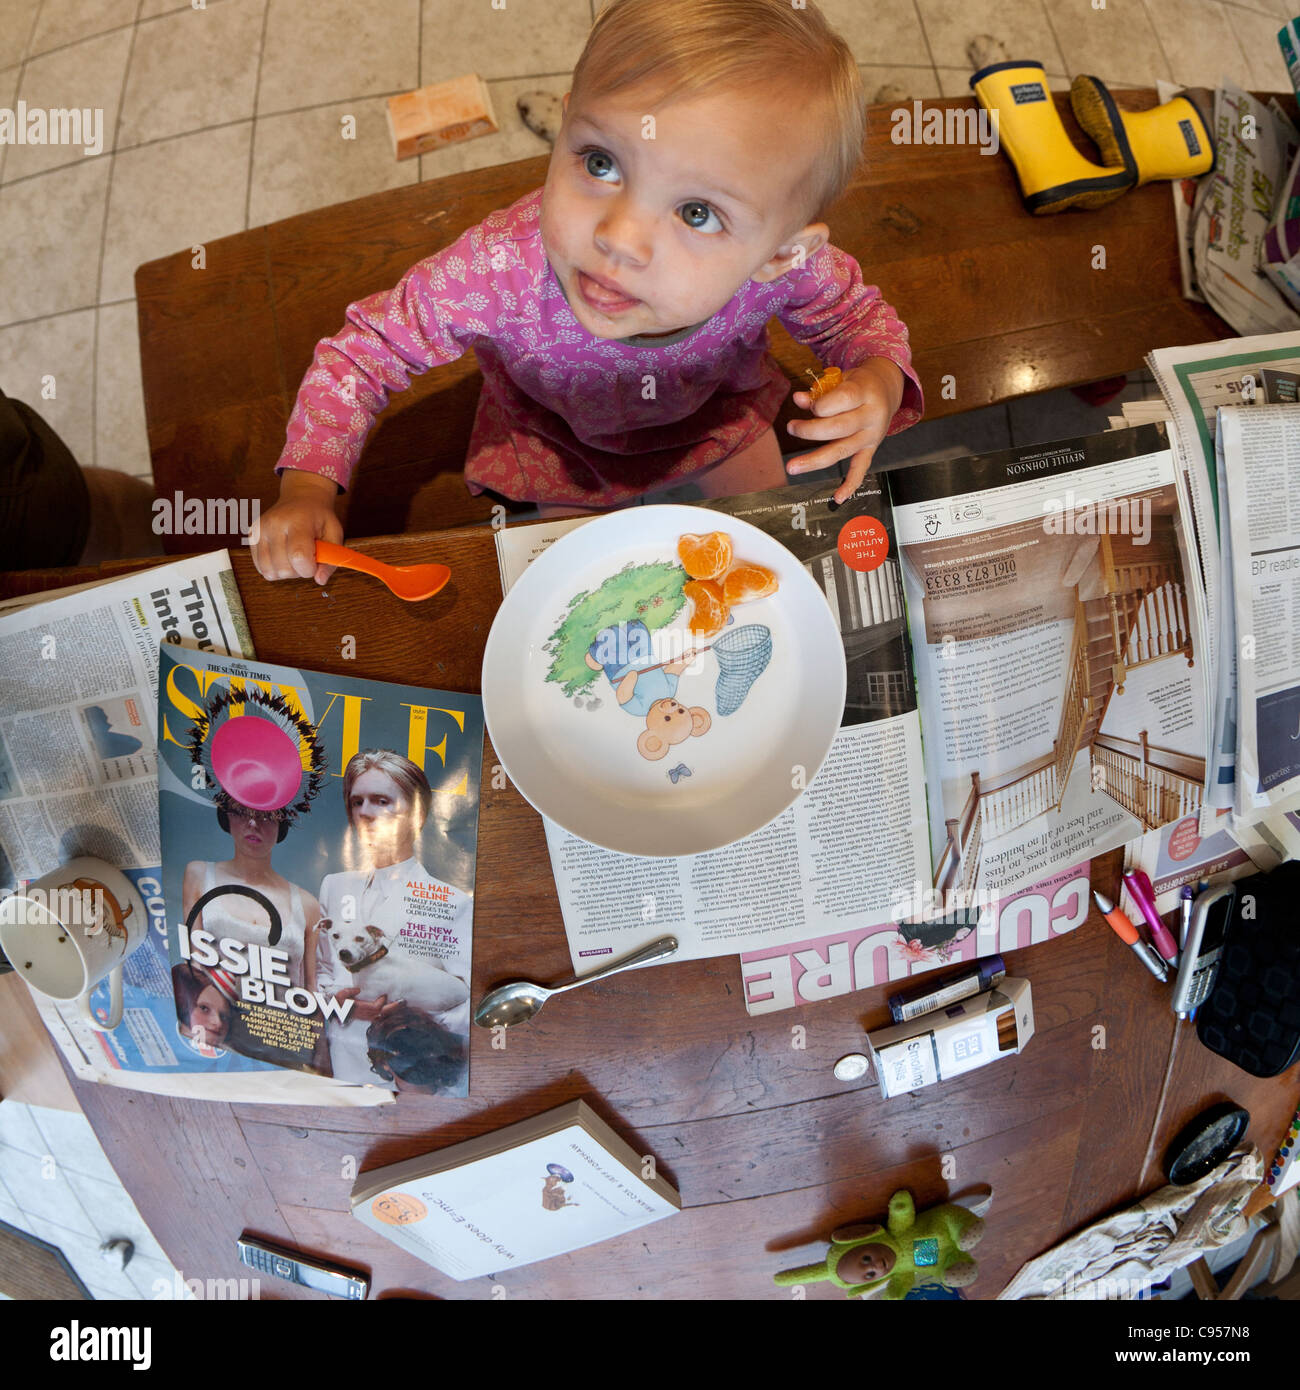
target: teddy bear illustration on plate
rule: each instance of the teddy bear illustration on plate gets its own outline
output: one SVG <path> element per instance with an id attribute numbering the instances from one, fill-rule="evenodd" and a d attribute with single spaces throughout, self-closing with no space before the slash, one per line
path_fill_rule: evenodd
<path id="1" fill-rule="evenodd" d="M 712 724 L 712 715 L 702 706 L 686 706 L 675 697 L 680 677 L 695 659 L 698 650 L 688 647 L 677 660 L 652 665 L 654 653 L 649 630 L 639 619 L 604 628 L 589 647 L 585 662 L 594 671 L 603 671 L 613 689 L 619 707 L 632 716 L 643 719 L 646 727 L 638 736 L 637 749 L 646 760 L 657 761 L 665 757 L 671 747 L 707 733 Z"/>
<path id="2" fill-rule="evenodd" d="M 716 716 L 703 704 L 690 705 L 677 697 L 680 678 L 704 654 L 712 651 L 718 668 L 714 699 L 717 718 L 735 714 L 773 657 L 772 631 L 762 623 L 737 624 L 731 607 L 773 594 L 779 584 L 773 571 L 748 562 L 733 566 L 730 539 L 720 532 L 706 537 L 683 536 L 678 547 L 678 562 L 629 562 L 590 590 L 574 594 L 542 650 L 550 656 L 546 680 L 557 684 L 575 707 L 595 711 L 605 702 L 589 693 L 603 674 L 617 707 L 644 724 L 635 744 L 641 757 L 654 763 L 665 759 L 671 749 L 708 733 Z M 698 639 L 701 645 L 671 646 L 669 660 L 657 659 L 654 633 L 667 643 L 679 636 Z M 687 763 L 675 760 L 665 773 L 675 787 L 694 773 Z M 666 631 L 689 602 L 691 608 L 685 632 Z M 713 578 L 699 579 L 706 570 Z"/>

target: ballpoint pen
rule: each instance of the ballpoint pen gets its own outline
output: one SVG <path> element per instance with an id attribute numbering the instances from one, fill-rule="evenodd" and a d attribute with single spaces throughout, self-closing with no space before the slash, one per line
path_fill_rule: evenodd
<path id="1" fill-rule="evenodd" d="M 1153 888 L 1147 874 L 1140 870 L 1130 870 L 1123 875 L 1124 881 L 1149 928 L 1155 948 L 1164 961 L 1172 964 L 1177 960 L 1179 948 L 1173 937 L 1166 927 L 1158 911 Z"/>
<path id="2" fill-rule="evenodd" d="M 1190 884 L 1183 886 L 1180 890 L 1180 924 L 1179 947 L 1180 952 L 1185 949 L 1191 920 L 1192 910 L 1195 894 Z"/>
<path id="3" fill-rule="evenodd" d="M 1152 948 L 1142 941 L 1139 933 L 1127 916 L 1113 903 L 1101 893 L 1094 891 L 1093 896 L 1099 910 L 1116 933 L 1129 946 L 1156 978 L 1167 983 L 1168 976 L 1164 963 Z"/>

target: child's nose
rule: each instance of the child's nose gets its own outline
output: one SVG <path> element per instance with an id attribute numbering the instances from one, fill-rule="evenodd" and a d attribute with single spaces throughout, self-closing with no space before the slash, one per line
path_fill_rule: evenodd
<path id="1" fill-rule="evenodd" d="M 630 207 L 624 199 L 618 199 L 608 208 L 597 229 L 596 245 L 604 254 L 622 266 L 645 266 L 651 258 L 652 249 L 647 220 Z M 624 286 L 630 293 L 631 286 Z"/>

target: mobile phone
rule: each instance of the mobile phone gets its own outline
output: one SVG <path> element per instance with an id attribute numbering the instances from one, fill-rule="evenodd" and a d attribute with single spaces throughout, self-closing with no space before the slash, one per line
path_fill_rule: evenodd
<path id="1" fill-rule="evenodd" d="M 1193 1012 L 1208 995 L 1214 984 L 1227 928 L 1233 914 L 1236 894 L 1235 883 L 1225 883 L 1201 893 L 1194 901 L 1186 942 L 1183 949 L 1172 1001 L 1173 1008 L 1181 1019 Z"/>
<path id="2" fill-rule="evenodd" d="M 351 1300 L 365 1300 L 369 1290 L 369 1276 L 362 1271 L 309 1259 L 299 1252 L 250 1236 L 246 1233 L 236 1241 L 241 1262 L 260 1273 L 269 1275 L 332 1295 Z"/>

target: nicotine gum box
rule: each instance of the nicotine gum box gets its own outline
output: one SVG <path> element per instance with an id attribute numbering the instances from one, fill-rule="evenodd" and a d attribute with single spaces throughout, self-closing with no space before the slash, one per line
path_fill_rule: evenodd
<path id="1" fill-rule="evenodd" d="M 467 75 L 390 98 L 387 103 L 388 126 L 396 158 L 401 160 L 460 141 L 495 132 L 498 128 L 486 83 L 476 74 Z"/>
<path id="2" fill-rule="evenodd" d="M 917 1018 L 867 1034 L 867 1045 L 882 1096 L 887 1098 L 916 1090 L 968 1072 L 1021 1051 L 1035 1030 L 1029 980 L 1007 977 L 994 989 Z"/>

